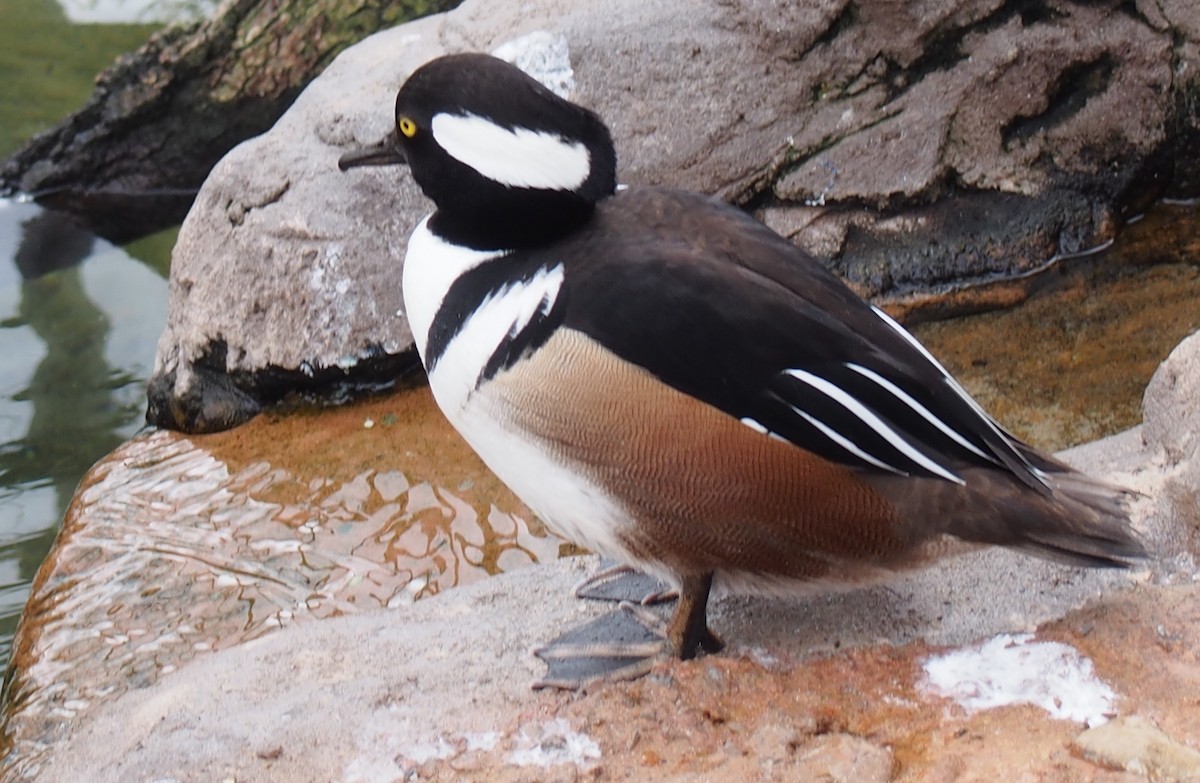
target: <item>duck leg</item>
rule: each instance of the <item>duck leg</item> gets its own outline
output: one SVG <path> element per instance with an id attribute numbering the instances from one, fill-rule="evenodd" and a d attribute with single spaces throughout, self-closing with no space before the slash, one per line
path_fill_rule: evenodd
<path id="1" fill-rule="evenodd" d="M 708 653 L 719 652 L 725 644 L 707 627 L 706 610 L 714 574 L 710 572 L 705 574 L 684 576 L 679 592 L 679 600 L 664 635 L 674 654 L 684 660 L 693 659 L 701 648 Z"/>
<path id="2" fill-rule="evenodd" d="M 706 607 L 712 581 L 712 573 L 685 577 L 678 592 L 679 599 L 669 622 L 644 604 L 622 601 L 618 609 L 561 635 L 533 652 L 548 665 L 546 678 L 534 683 L 535 688 L 549 687 L 575 689 L 592 682 L 635 679 L 647 673 L 656 661 L 667 657 L 694 658 L 700 650 L 717 653 L 724 644 L 707 628 Z"/>

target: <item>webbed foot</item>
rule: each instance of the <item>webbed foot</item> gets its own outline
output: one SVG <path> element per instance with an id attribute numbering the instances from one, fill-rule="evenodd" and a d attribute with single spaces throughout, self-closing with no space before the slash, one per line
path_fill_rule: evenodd
<path id="1" fill-rule="evenodd" d="M 619 609 L 561 635 L 545 646 L 534 650 L 534 654 L 548 664 L 547 677 L 533 684 L 535 688 L 576 689 L 590 683 L 635 679 L 647 673 L 657 661 L 669 657 L 691 659 L 700 651 L 717 652 L 724 646 L 721 640 L 707 628 L 706 605 L 712 579 L 712 574 L 685 577 L 678 592 L 679 600 L 669 622 L 645 604 L 648 598 L 665 602 L 661 583 L 637 572 L 622 568 L 604 570 L 576 588 L 576 594 L 601 600 L 620 600 Z M 617 594 L 631 594 L 636 603 Z"/>
<path id="2" fill-rule="evenodd" d="M 666 656 L 669 644 L 658 628 L 665 624 L 655 615 L 652 625 L 647 625 L 645 615 L 632 611 L 636 606 L 623 601 L 619 608 L 576 628 L 567 631 L 533 653 L 548 665 L 546 676 L 532 685 L 536 689 L 545 688 L 576 689 L 593 682 L 635 679 L 647 673 L 656 661 Z"/>
<path id="3" fill-rule="evenodd" d="M 678 597 L 678 592 L 672 587 L 655 577 L 636 570 L 629 566 L 602 560 L 602 568 L 594 574 L 577 584 L 573 589 L 573 595 L 578 598 L 589 600 L 636 603 L 644 606 L 668 602 Z"/>

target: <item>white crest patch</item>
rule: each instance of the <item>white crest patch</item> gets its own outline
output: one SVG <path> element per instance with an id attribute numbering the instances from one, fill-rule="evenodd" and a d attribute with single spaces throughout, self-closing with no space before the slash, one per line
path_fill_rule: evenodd
<path id="1" fill-rule="evenodd" d="M 409 239 L 402 278 L 402 289 L 406 313 L 418 352 L 425 360 L 427 339 L 432 322 L 449 288 L 461 275 L 487 261 L 505 255 L 507 251 L 480 251 L 452 244 L 435 235 L 427 226 L 430 217 L 426 217 L 414 230 Z"/>
<path id="2" fill-rule="evenodd" d="M 505 338 L 516 335 L 529 324 L 536 313 L 549 313 L 563 283 L 564 268 L 560 265 L 549 269 L 540 270 L 531 280 L 514 282 L 485 299 L 468 318 L 458 333 L 452 338 L 430 373 L 430 383 L 440 407 L 449 416 L 452 411 L 463 408 L 473 392 L 481 372 Z"/>
<path id="3" fill-rule="evenodd" d="M 557 134 L 523 128 L 506 129 L 478 115 L 441 113 L 433 117 L 431 127 L 434 139 L 450 155 L 487 178 L 506 186 L 568 191 L 577 189 L 587 180 L 591 166 L 590 155 L 585 145 L 565 139 Z"/>

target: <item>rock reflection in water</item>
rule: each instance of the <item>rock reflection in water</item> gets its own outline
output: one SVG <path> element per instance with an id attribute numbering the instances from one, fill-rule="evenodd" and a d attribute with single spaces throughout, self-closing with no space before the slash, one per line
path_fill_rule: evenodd
<path id="1" fill-rule="evenodd" d="M 93 463 L 136 432 L 142 424 L 146 376 L 152 363 L 154 346 L 166 316 L 166 281 L 124 252 L 82 230 L 72 219 L 31 205 L 0 199 L 0 662 L 7 662 L 10 640 L 27 597 L 30 582 L 51 545 L 79 480 Z"/>
<path id="2" fill-rule="evenodd" d="M 6 730 L 10 757 L 28 770 L 43 749 L 63 734 L 75 713 L 122 690 L 145 686 L 198 654 L 242 643 L 296 622 L 406 603 L 441 590 L 559 555 L 560 541 L 548 535 L 517 502 L 490 482 L 483 467 L 442 423 L 421 389 L 395 395 L 391 404 L 418 409 L 415 419 L 384 433 L 362 430 L 363 414 L 352 409 L 251 424 L 253 445 L 237 444 L 237 436 L 194 438 L 159 431 L 124 444 L 91 471 L 69 509 L 59 541 L 40 573 L 14 647 Z M 305 458 L 325 459 L 324 451 L 309 449 L 312 439 L 333 438 L 342 444 L 345 471 L 315 478 Z M 444 471 L 431 481 L 425 454 L 413 454 L 414 469 L 402 469 L 403 443 L 420 441 L 419 432 L 438 445 L 432 458 L 446 462 Z M 253 459 L 273 449 L 275 460 Z"/>

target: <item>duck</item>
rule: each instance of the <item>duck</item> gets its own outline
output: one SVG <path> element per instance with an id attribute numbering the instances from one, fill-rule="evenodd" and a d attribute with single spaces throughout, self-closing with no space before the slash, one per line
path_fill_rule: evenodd
<path id="1" fill-rule="evenodd" d="M 635 677 L 661 658 L 688 659 L 723 648 L 706 617 L 710 595 L 751 592 L 775 595 L 874 584 L 969 549 L 998 545 L 1079 567 L 1124 568 L 1147 556 L 1128 515 L 1132 492 L 1086 475 L 1021 440 L 990 417 L 924 346 L 882 309 L 862 299 L 819 261 L 736 206 L 705 195 L 667 187 L 617 185 L 613 136 L 599 115 L 556 94 L 509 62 L 479 52 L 440 56 L 416 69 L 395 95 L 394 129 L 378 144 L 343 154 L 340 169 L 403 164 L 435 208 L 410 234 L 402 275 L 403 300 L 414 341 L 439 409 L 486 464 L 554 533 L 666 585 L 677 601 L 668 622 L 632 613 L 645 634 L 603 625 L 561 657 L 585 658 L 587 677 Z"/>

